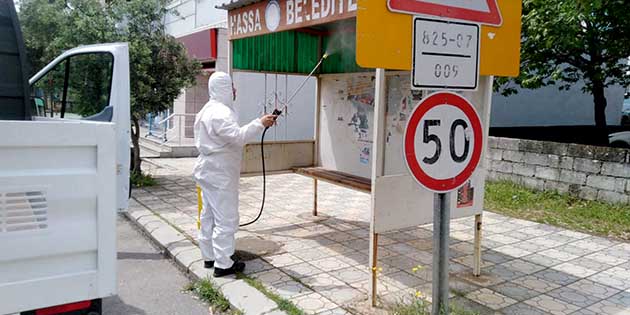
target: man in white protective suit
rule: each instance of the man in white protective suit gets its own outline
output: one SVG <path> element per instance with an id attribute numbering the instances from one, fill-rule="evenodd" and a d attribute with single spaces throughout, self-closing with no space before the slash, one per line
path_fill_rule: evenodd
<path id="1" fill-rule="evenodd" d="M 199 244 L 206 268 L 214 268 L 214 276 L 219 277 L 244 271 L 245 266 L 243 262 L 233 261 L 232 257 L 235 252 L 235 234 L 239 226 L 239 181 L 243 147 L 247 143 L 260 137 L 264 129 L 274 124 L 276 116 L 272 115 L 265 115 L 241 127 L 238 123 L 238 117 L 234 107 L 236 93 L 229 75 L 222 72 L 215 72 L 209 79 L 208 87 L 209 91 L 209 100 L 196 116 L 194 126 L 194 140 L 199 153 L 194 170 L 194 179 L 201 188 L 202 192 L 203 208 L 201 215 L 201 227 L 198 237 Z"/>

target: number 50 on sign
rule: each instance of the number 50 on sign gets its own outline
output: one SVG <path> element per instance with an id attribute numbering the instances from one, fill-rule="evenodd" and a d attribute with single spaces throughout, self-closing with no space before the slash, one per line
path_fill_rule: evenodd
<path id="1" fill-rule="evenodd" d="M 483 130 L 478 114 L 470 102 L 458 94 L 447 92 L 438 92 L 427 97 L 415 108 L 409 120 L 405 131 L 403 144 L 405 161 L 411 173 L 418 183 L 430 190 L 436 192 L 448 192 L 456 189 L 463 185 L 470 177 L 478 165 L 481 157 L 483 142 Z"/>

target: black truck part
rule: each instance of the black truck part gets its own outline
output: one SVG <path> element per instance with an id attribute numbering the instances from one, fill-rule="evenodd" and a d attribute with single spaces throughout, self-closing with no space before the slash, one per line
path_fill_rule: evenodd
<path id="1" fill-rule="evenodd" d="M 0 120 L 30 120 L 30 97 L 29 86 L 27 78 L 28 73 L 25 47 L 13 0 L 0 0 Z"/>

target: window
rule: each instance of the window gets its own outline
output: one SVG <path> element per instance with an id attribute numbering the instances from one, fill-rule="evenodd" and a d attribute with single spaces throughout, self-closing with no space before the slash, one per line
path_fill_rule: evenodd
<path id="1" fill-rule="evenodd" d="M 31 86 L 32 116 L 71 119 L 89 119 L 111 121 L 112 109 L 108 107 L 112 81 L 113 69 L 113 58 L 111 54 L 103 53 L 94 53 L 90 54 L 82 54 L 71 56 L 62 61 Z"/>

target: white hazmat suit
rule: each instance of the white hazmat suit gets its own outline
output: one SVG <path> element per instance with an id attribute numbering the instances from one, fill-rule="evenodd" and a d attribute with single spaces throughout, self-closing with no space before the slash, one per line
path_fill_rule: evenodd
<path id="1" fill-rule="evenodd" d="M 203 210 L 201 216 L 201 228 L 198 235 L 198 239 L 203 259 L 207 261 L 213 261 L 216 268 L 226 269 L 232 267 L 234 262 L 230 257 L 235 253 L 235 234 L 239 225 L 239 181 L 243 147 L 246 143 L 254 140 L 261 135 L 264 127 L 260 119 L 256 119 L 241 128 L 238 123 L 238 117 L 233 107 L 234 95 L 231 77 L 224 72 L 215 72 L 209 79 L 208 87 L 210 99 L 196 116 L 194 127 L 195 145 L 200 153 L 194 168 L 194 179 L 201 188 L 203 201 Z"/>

